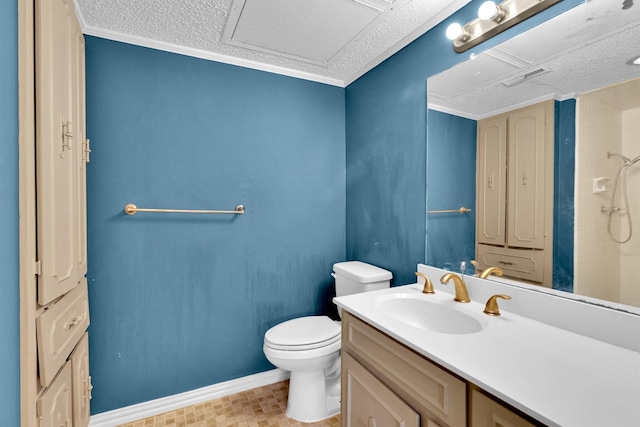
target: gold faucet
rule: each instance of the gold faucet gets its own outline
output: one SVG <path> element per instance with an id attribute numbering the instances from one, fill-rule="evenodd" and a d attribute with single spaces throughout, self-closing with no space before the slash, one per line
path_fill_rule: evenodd
<path id="1" fill-rule="evenodd" d="M 497 302 L 497 298 L 501 298 L 506 300 L 510 300 L 511 298 L 510 296 L 501 294 L 497 294 L 490 297 L 485 306 L 484 313 L 488 315 L 495 316 L 501 316 Z"/>
<path id="2" fill-rule="evenodd" d="M 430 279 L 425 275 L 423 273 L 417 272 L 415 274 L 416 276 L 424 278 L 425 281 L 422 293 L 429 294 L 435 294 L 434 288 L 432 283 Z"/>
<path id="3" fill-rule="evenodd" d="M 474 275 L 479 276 L 479 275 L 481 272 L 479 264 L 476 260 L 471 260 L 470 262 L 474 267 Z"/>
<path id="4" fill-rule="evenodd" d="M 497 276 L 502 276 L 503 274 L 503 270 L 499 267 L 490 267 L 483 271 L 482 271 L 479 277 L 483 279 L 487 279 L 491 274 L 493 274 Z"/>
<path id="5" fill-rule="evenodd" d="M 440 280 L 442 284 L 447 284 L 452 279 L 455 287 L 455 295 L 454 300 L 458 302 L 465 303 L 470 302 L 466 286 L 462 278 L 454 273 L 448 273 L 443 275 Z"/>

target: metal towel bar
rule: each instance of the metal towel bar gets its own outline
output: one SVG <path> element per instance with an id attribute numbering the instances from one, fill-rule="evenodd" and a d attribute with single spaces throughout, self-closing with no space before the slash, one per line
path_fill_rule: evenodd
<path id="1" fill-rule="evenodd" d="M 462 208 L 451 210 L 435 210 L 427 211 L 428 214 L 450 213 L 464 213 L 473 211 L 469 208 L 461 207 Z"/>
<path id="2" fill-rule="evenodd" d="M 237 205 L 233 211 L 217 210 L 194 210 L 172 209 L 159 209 L 139 208 L 133 204 L 127 204 L 123 211 L 129 215 L 132 215 L 138 212 L 145 212 L 168 213 L 177 213 L 200 214 L 245 214 L 245 209 L 243 205 Z"/>

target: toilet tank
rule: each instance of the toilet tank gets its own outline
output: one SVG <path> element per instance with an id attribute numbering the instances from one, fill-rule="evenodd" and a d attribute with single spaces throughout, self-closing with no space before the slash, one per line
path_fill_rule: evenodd
<path id="1" fill-rule="evenodd" d="M 334 273 L 332 275 L 335 279 L 335 288 L 337 297 L 358 293 L 372 291 L 390 287 L 390 281 L 392 278 L 392 273 L 379 267 L 358 261 L 334 263 L 333 268 Z"/>

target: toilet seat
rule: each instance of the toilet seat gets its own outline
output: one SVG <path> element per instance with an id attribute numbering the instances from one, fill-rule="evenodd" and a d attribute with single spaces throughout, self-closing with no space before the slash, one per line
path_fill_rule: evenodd
<path id="1" fill-rule="evenodd" d="M 297 351 L 309 350 L 329 346 L 334 343 L 340 341 L 341 335 L 341 327 L 335 322 L 327 316 L 309 316 L 305 317 L 297 318 L 279 324 L 271 328 L 265 334 L 264 345 L 276 350 Z"/>

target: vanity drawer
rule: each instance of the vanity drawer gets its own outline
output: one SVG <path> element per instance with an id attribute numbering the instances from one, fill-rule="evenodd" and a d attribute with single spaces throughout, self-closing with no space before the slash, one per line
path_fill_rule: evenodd
<path id="1" fill-rule="evenodd" d="M 520 249 L 504 248 L 487 245 L 478 244 L 478 250 L 477 259 L 482 270 L 492 266 L 499 267 L 504 271 L 505 276 L 515 277 L 535 282 L 543 282 L 544 264 L 544 251 L 536 250 Z"/>
<path id="2" fill-rule="evenodd" d="M 533 424 L 509 408 L 505 406 L 475 389 L 472 389 L 470 396 L 470 427 L 535 427 L 542 424 Z"/>
<path id="3" fill-rule="evenodd" d="M 36 319 L 36 327 L 40 381 L 43 386 L 48 386 L 51 382 L 60 368 L 62 367 L 89 325 L 89 312 L 86 277 L 81 283 L 55 303 Z"/>
<path id="4" fill-rule="evenodd" d="M 429 415 L 434 415 L 440 422 L 436 425 L 459 426 L 466 426 L 466 383 L 394 340 L 343 310 L 342 337 L 343 350 L 354 356 L 357 360 L 370 370 L 387 386 L 416 409 L 423 406 Z"/>

